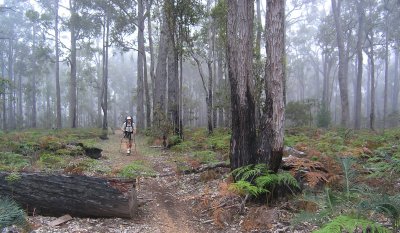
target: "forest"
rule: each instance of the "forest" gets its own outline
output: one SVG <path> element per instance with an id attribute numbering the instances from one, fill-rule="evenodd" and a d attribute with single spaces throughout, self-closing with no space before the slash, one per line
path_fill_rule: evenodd
<path id="1" fill-rule="evenodd" d="M 400 81 L 400 0 L 148 0 L 0 0 L 0 132 L 0 232 L 323 232 L 400 232 L 400 120 L 399 103 Z"/>

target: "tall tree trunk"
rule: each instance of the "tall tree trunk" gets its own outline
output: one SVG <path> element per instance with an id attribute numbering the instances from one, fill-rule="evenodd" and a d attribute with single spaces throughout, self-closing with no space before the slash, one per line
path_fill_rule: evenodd
<path id="1" fill-rule="evenodd" d="M 75 2 L 72 1 L 74 0 L 69 0 L 70 5 L 71 21 L 70 25 L 71 45 L 71 49 L 70 66 L 71 64 L 70 72 L 71 70 L 70 77 L 71 75 L 70 84 L 70 88 L 69 92 L 70 96 L 70 103 L 69 110 L 70 124 L 72 128 L 76 128 L 77 126 L 77 71 L 76 67 L 77 63 L 76 55 L 77 57 L 76 38 L 76 31 L 75 27 L 76 15 Z"/>
<path id="2" fill-rule="evenodd" d="M 13 113 L 13 108 L 14 100 L 13 95 L 14 91 L 12 85 L 14 78 L 14 54 L 13 37 L 9 38 L 9 46 L 8 63 L 8 67 L 9 87 L 9 91 L 8 96 L 9 94 L 8 102 L 9 122 L 8 120 L 9 128 L 11 129 L 15 129 L 15 117 Z"/>
<path id="3" fill-rule="evenodd" d="M 56 62 L 55 60 L 56 90 L 56 126 L 58 129 L 62 129 L 61 100 L 60 88 L 59 67 L 59 32 L 58 27 L 59 17 L 58 13 L 59 7 L 59 0 L 55 0 L 55 23 L 54 27 L 55 33 L 55 50 L 56 58 L 55 56 Z"/>
<path id="4" fill-rule="evenodd" d="M 151 104 L 150 91 L 148 81 L 148 77 L 147 72 L 148 74 L 147 67 L 147 60 L 146 55 L 145 53 L 143 57 L 144 69 L 144 83 L 145 97 L 146 115 L 146 128 L 152 127 L 151 126 Z M 143 49 L 144 51 L 144 48 Z"/>
<path id="5" fill-rule="evenodd" d="M 213 38 L 213 21 L 210 13 L 210 15 L 208 18 L 208 45 L 207 56 L 208 78 L 208 86 L 207 101 L 207 111 L 208 133 L 211 134 L 213 133 L 213 78 L 214 80 L 213 74 L 214 76 L 213 65 L 214 61 L 213 54 L 213 43 L 214 45 Z M 207 8 L 208 12 L 211 12 L 211 0 L 207 0 Z"/>
<path id="6" fill-rule="evenodd" d="M 167 62 L 166 64 L 167 58 L 168 49 L 167 42 L 167 37 L 168 27 L 165 12 L 163 12 L 162 23 L 160 34 L 160 40 L 158 48 L 158 53 L 157 62 L 156 73 L 154 81 L 154 98 L 153 111 L 155 124 L 160 127 L 161 121 L 165 120 L 166 108 L 166 101 L 167 69 L 166 70 Z"/>
<path id="7" fill-rule="evenodd" d="M 256 154 L 255 105 L 252 87 L 253 31 L 254 9 L 254 2 L 250 0 L 249 1 L 235 0 L 228 0 L 227 37 L 227 49 L 228 75 L 230 80 L 231 92 L 231 100 L 232 134 L 230 144 L 230 161 L 231 169 L 235 169 L 250 164 L 257 163 L 262 157 Z"/>
<path id="8" fill-rule="evenodd" d="M 361 123 L 361 114 L 362 96 L 361 87 L 362 89 L 362 84 L 363 62 L 363 56 L 362 52 L 363 52 L 362 48 L 364 39 L 365 39 L 364 32 L 364 20 L 365 16 L 364 7 L 364 2 L 363 0 L 359 0 L 358 5 L 357 3 L 358 19 L 358 28 L 357 43 L 356 47 L 357 51 L 357 80 L 355 98 L 355 103 L 354 101 L 355 107 L 355 129 L 360 129 Z"/>
<path id="9" fill-rule="evenodd" d="M 374 50 L 373 46 L 374 40 L 373 31 L 370 36 L 370 38 L 368 38 L 370 46 L 370 51 L 368 55 L 370 63 L 370 67 L 371 71 L 370 75 L 371 75 L 371 83 L 370 90 L 371 96 L 370 105 L 371 103 L 370 109 L 369 126 L 371 130 L 375 130 L 374 126 L 375 116 L 375 74 L 374 55 Z"/>
<path id="10" fill-rule="evenodd" d="M 399 49 L 400 43 L 398 40 L 397 42 L 397 47 L 394 51 L 395 55 L 394 65 L 394 82 L 392 100 L 392 112 L 394 113 L 398 113 L 398 100 L 400 88 L 399 81 L 400 83 L 399 76 L 399 53 L 400 47 Z"/>
<path id="11" fill-rule="evenodd" d="M 102 107 L 103 113 L 103 120 L 102 122 L 103 136 L 107 137 L 108 125 L 108 58 L 109 38 L 109 34 L 110 20 L 109 16 L 108 9 L 106 10 L 105 23 L 105 35 L 104 48 L 105 53 L 103 56 L 103 85 L 102 83 L 103 89 Z"/>
<path id="12" fill-rule="evenodd" d="M 36 128 L 37 126 L 37 108 L 36 89 L 36 74 L 38 71 L 38 65 L 34 60 L 34 65 L 33 63 L 34 69 L 32 79 L 32 112 L 31 119 L 32 123 L 31 126 L 32 128 Z M 33 42 L 32 46 L 33 46 L 32 50 L 34 54 L 36 54 L 35 51 L 37 51 L 36 46 L 36 26 L 34 25 L 32 29 L 32 34 Z"/>
<path id="13" fill-rule="evenodd" d="M 218 67 L 217 71 L 218 87 L 218 88 L 221 93 L 224 86 L 223 73 L 223 60 L 222 56 L 223 56 L 221 52 L 217 52 L 217 59 Z M 219 102 L 218 122 L 218 126 L 221 127 L 225 126 L 224 125 L 224 109 L 222 103 L 223 99 L 222 95 L 220 95 Z"/>
<path id="14" fill-rule="evenodd" d="M 282 160 L 283 150 L 285 107 L 284 99 L 285 71 L 285 2 L 283 1 L 267 0 L 266 26 L 267 30 L 266 52 L 267 56 L 265 79 L 266 107 L 266 120 L 262 130 L 262 137 L 260 151 L 263 153 L 270 170 L 274 172 L 277 172 Z"/>
<path id="15" fill-rule="evenodd" d="M 148 15 L 147 18 L 148 40 L 149 44 L 150 58 L 150 71 L 151 89 L 153 105 L 153 114 L 154 116 L 155 97 L 155 82 L 154 63 L 153 41 L 152 34 L 151 14 L 151 9 L 153 1 L 154 0 L 147 0 L 146 3 L 146 7 Z M 147 126 L 150 127 L 150 126 L 151 125 Z"/>
<path id="16" fill-rule="evenodd" d="M 389 75 L 389 68 L 388 70 L 389 64 L 389 41 L 388 36 L 389 31 L 388 18 L 388 12 L 386 12 L 385 21 L 385 66 L 385 73 L 384 96 L 384 101 L 383 120 L 383 129 L 385 129 L 386 125 L 387 110 L 388 100 L 388 95 Z"/>
<path id="17" fill-rule="evenodd" d="M 336 37 L 338 46 L 339 54 L 339 66 L 338 77 L 340 93 L 342 111 L 341 118 L 341 126 L 348 126 L 349 112 L 348 89 L 347 78 L 348 74 L 347 72 L 348 60 L 346 57 L 345 47 L 344 43 L 342 27 L 340 17 L 341 0 L 331 0 L 334 17 L 336 32 Z"/>
<path id="18" fill-rule="evenodd" d="M 1 91 L 3 91 L 2 96 L 2 128 L 5 132 L 7 129 L 7 111 L 6 102 L 7 100 L 6 95 L 7 87 L 6 83 L 3 83 L 2 87 L 1 85 Z M 4 55 L 2 51 L 1 54 L 1 77 L 4 78 L 5 76 L 5 66 Z"/>
<path id="19" fill-rule="evenodd" d="M 137 100 L 136 125 L 137 129 L 144 129 L 145 124 L 144 101 L 144 86 L 143 73 L 144 73 L 143 69 L 144 63 L 143 65 L 144 47 L 144 31 L 143 0 L 138 0 L 138 44 L 137 67 Z"/>
<path id="20" fill-rule="evenodd" d="M 17 111 L 18 119 L 18 127 L 16 128 L 20 129 L 23 128 L 24 124 L 23 125 L 24 119 L 23 115 L 22 100 L 22 76 L 20 73 L 18 76 L 18 113 Z"/>
<path id="21" fill-rule="evenodd" d="M 171 12 L 174 6 L 174 0 L 169 0 L 165 2 L 170 5 L 166 8 L 170 10 L 167 11 L 168 33 L 167 35 L 168 55 L 167 54 L 168 61 L 168 117 L 173 125 L 173 130 L 174 134 L 179 135 L 179 101 L 178 96 L 179 88 L 178 65 L 178 57 L 177 50 L 175 46 L 175 40 L 176 42 L 175 33 L 175 16 Z"/>
<path id="22" fill-rule="evenodd" d="M 256 25 L 257 23 L 256 40 L 256 45 L 255 49 L 256 55 L 256 59 L 259 60 L 261 59 L 261 37 L 263 28 L 262 27 L 261 7 L 260 1 L 261 0 L 256 0 L 256 4 L 257 20 Z"/>

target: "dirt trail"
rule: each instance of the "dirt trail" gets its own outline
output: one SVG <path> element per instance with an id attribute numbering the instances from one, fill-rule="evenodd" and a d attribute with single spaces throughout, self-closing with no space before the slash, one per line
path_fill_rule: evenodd
<path id="1" fill-rule="evenodd" d="M 132 152 L 129 157 L 126 153 L 126 149 L 123 142 L 121 146 L 122 134 L 118 133 L 114 135 L 110 135 L 109 140 L 103 142 L 101 146 L 103 150 L 103 154 L 107 159 L 103 161 L 108 164 L 113 170 L 118 170 L 130 163 L 136 160 L 144 161 L 146 164 L 154 169 L 156 173 L 156 177 L 140 177 L 138 180 L 138 185 L 137 189 L 139 201 L 141 204 L 139 208 L 139 214 L 135 221 L 139 222 L 143 222 L 157 229 L 161 232 L 171 233 L 180 232 L 205 232 L 207 229 L 199 229 L 197 220 L 191 218 L 196 216 L 187 203 L 178 195 L 175 194 L 181 191 L 179 183 L 180 177 L 175 173 L 176 169 L 175 164 L 168 161 L 168 155 L 159 150 L 154 150 L 155 153 L 144 155 L 140 154 L 146 145 L 140 145 L 140 141 L 136 143 L 136 151 L 132 146 Z"/>

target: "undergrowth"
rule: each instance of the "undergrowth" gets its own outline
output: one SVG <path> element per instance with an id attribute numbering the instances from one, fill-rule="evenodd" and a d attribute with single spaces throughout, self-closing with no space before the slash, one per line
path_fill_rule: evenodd
<path id="1" fill-rule="evenodd" d="M 231 172 L 236 182 L 232 183 L 229 189 L 241 195 L 247 195 L 254 198 L 257 198 L 263 195 L 273 194 L 276 188 L 284 186 L 290 190 L 293 194 L 295 190 L 299 189 L 299 185 L 297 181 L 289 172 L 285 172 L 271 173 L 268 169 L 267 164 L 259 164 L 255 165 L 250 165 L 242 167 L 236 169 Z M 266 197 L 268 202 L 273 196 Z"/>
<path id="2" fill-rule="evenodd" d="M 155 175 L 155 171 L 151 168 L 145 165 L 143 161 L 138 161 L 135 161 L 122 168 L 123 169 L 119 172 L 119 176 L 126 178 L 135 178 L 141 176 L 153 176 Z"/>
<path id="3" fill-rule="evenodd" d="M 20 226 L 24 226 L 26 223 L 26 215 L 24 211 L 19 207 L 17 203 L 10 198 L 6 197 L 0 196 L 0 230 L 1 230 L 6 227 L 14 225 Z"/>

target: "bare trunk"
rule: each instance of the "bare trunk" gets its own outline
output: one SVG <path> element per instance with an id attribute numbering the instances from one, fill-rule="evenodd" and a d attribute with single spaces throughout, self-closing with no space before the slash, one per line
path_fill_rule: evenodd
<path id="1" fill-rule="evenodd" d="M 146 6 L 148 14 L 150 14 L 147 16 L 148 36 L 149 47 L 150 53 L 150 73 L 151 87 L 153 106 L 153 113 L 154 115 L 155 99 L 155 80 L 154 65 L 154 61 L 153 42 L 152 34 L 151 15 L 151 9 L 153 0 L 147 0 L 146 2 Z M 150 127 L 151 125 L 147 126 Z"/>
<path id="2" fill-rule="evenodd" d="M 77 72 L 76 67 L 77 63 L 76 56 L 77 56 L 76 39 L 76 35 L 75 22 L 70 23 L 71 46 L 70 69 L 71 70 L 70 77 L 71 77 L 70 84 L 70 88 L 69 92 L 70 96 L 70 103 L 69 110 L 70 124 L 72 128 L 76 128 L 77 126 Z M 74 18 L 76 13 L 75 10 L 75 6 L 73 0 L 69 0 L 70 4 L 71 16 L 72 20 Z"/>
<path id="3" fill-rule="evenodd" d="M 227 50 L 228 72 L 231 87 L 232 129 L 232 133 L 230 145 L 230 161 L 231 169 L 235 169 L 250 164 L 258 163 L 261 157 L 255 153 L 256 147 L 255 112 L 255 106 L 253 94 L 251 89 L 252 83 L 253 34 L 254 5 L 252 1 L 232 0 L 228 0 L 227 40 Z"/>
<path id="4" fill-rule="evenodd" d="M 8 120 L 9 118 L 8 125 L 9 123 L 8 127 L 11 129 L 15 129 L 15 115 L 13 111 L 14 100 L 14 96 L 13 95 L 14 91 L 12 87 L 12 84 L 14 80 L 14 57 L 13 55 L 14 51 L 13 44 L 13 40 L 11 37 L 9 40 L 9 45 L 8 64 L 8 74 L 10 85 L 9 83 L 10 86 L 8 96 L 9 94 L 8 103 L 8 109 L 9 115 Z"/>
<path id="5" fill-rule="evenodd" d="M 384 77 L 385 75 L 384 94 L 384 101 L 383 120 L 383 129 L 387 128 L 386 127 L 387 110 L 388 100 L 388 91 L 389 79 L 388 81 L 389 75 L 389 69 L 388 71 L 389 63 L 389 52 L 388 29 L 388 21 L 387 17 L 389 16 L 386 16 L 385 25 L 386 30 L 385 39 L 385 72 Z"/>
<path id="6" fill-rule="evenodd" d="M 102 88 L 103 92 L 102 97 L 102 104 L 101 104 L 103 112 L 103 119 L 102 124 L 103 136 L 107 138 L 108 124 L 108 59 L 109 37 L 109 22 L 108 9 L 105 15 L 105 19 L 104 26 L 105 24 L 104 32 L 104 36 L 105 40 L 103 40 L 103 52 L 104 50 L 103 59 L 103 77 Z"/>
<path id="7" fill-rule="evenodd" d="M 364 38 L 364 20 L 365 16 L 364 9 L 364 4 L 363 0 L 359 0 L 357 7 L 359 19 L 358 26 L 357 48 L 357 80 L 355 98 L 355 129 L 360 129 L 361 123 L 361 115 L 362 95 L 361 89 L 362 87 L 362 82 L 363 62 L 363 58 L 362 49 Z"/>
<path id="8" fill-rule="evenodd" d="M 7 88 L 5 83 L 3 83 L 3 84 L 1 87 L 1 91 L 3 91 L 2 96 L 2 128 L 5 132 L 6 131 L 8 127 L 7 126 L 7 117 L 6 98 L 6 94 Z M 1 52 L 1 73 L 2 77 L 5 77 L 5 65 L 3 52 Z"/>
<path id="9" fill-rule="evenodd" d="M 342 112 L 341 117 L 341 126 L 348 126 L 349 114 L 348 88 L 347 79 L 348 74 L 347 73 L 348 60 L 346 57 L 342 28 L 340 20 L 340 16 L 341 0 L 331 0 L 334 17 L 336 32 L 336 37 L 338 46 L 339 54 L 339 66 L 338 77 L 340 93 L 341 101 Z"/>
<path id="10" fill-rule="evenodd" d="M 22 99 L 22 78 L 20 73 L 18 76 L 18 113 L 17 111 L 18 119 L 18 127 L 16 128 L 20 129 L 23 128 L 24 124 L 23 125 L 24 120 L 23 116 Z"/>
<path id="11" fill-rule="evenodd" d="M 143 69 L 144 63 L 143 64 L 144 48 L 144 18 L 143 13 L 144 9 L 143 4 L 143 0 L 138 0 L 138 44 L 137 67 L 137 98 L 136 125 L 137 129 L 144 129 L 145 124 L 144 101 L 144 79 L 143 75 L 144 73 Z"/>
<path id="12" fill-rule="evenodd" d="M 179 88 L 178 65 L 178 59 L 177 52 L 175 46 L 175 37 L 174 32 L 175 24 L 171 22 L 175 19 L 170 18 L 173 15 L 170 15 L 168 20 L 170 22 L 168 35 L 168 116 L 173 126 L 173 130 L 174 134 L 178 135 L 180 134 L 179 129 L 179 101 L 178 96 Z"/>
<path id="13" fill-rule="evenodd" d="M 166 109 L 166 101 L 167 69 L 166 71 L 167 62 L 166 64 L 168 51 L 167 42 L 167 37 L 166 33 L 168 32 L 168 27 L 165 13 L 164 11 L 163 16 L 161 29 L 160 36 L 160 40 L 158 48 L 158 54 L 156 72 L 154 83 L 155 84 L 154 91 L 154 98 L 153 111 L 155 124 L 160 127 L 161 121 L 165 119 Z"/>
<path id="14" fill-rule="evenodd" d="M 370 113 L 370 119 L 369 126 L 371 130 L 375 130 L 374 124 L 375 118 L 375 74 L 374 55 L 374 50 L 373 46 L 374 38 L 372 32 L 371 34 L 371 38 L 369 39 L 370 45 L 370 49 L 369 58 L 371 70 L 371 87 L 370 94 L 371 92 L 371 97 L 370 104 L 371 102 Z"/>
<path id="15" fill-rule="evenodd" d="M 147 69 L 147 60 L 146 55 L 145 53 L 143 57 L 144 67 L 144 85 L 145 95 L 146 101 L 145 99 L 146 113 L 146 128 L 152 127 L 151 126 L 151 102 L 149 86 L 148 82 Z"/>
<path id="16" fill-rule="evenodd" d="M 31 126 L 32 128 L 36 128 L 37 126 L 37 110 L 36 87 L 36 79 L 37 65 L 34 61 L 34 70 L 32 78 L 32 113 L 31 118 L 32 122 Z M 32 50 L 35 51 L 36 51 L 36 29 L 35 24 L 32 29 L 33 46 Z"/>
<path id="17" fill-rule="evenodd" d="M 218 87 L 221 92 L 222 90 L 224 85 L 223 74 L 223 66 L 222 55 L 219 51 L 218 54 L 218 59 L 217 57 L 218 67 L 217 71 Z M 223 98 L 220 94 L 219 103 L 218 122 L 218 126 L 221 127 L 225 126 L 224 125 L 224 110 L 222 104 Z"/>
<path id="18" fill-rule="evenodd" d="M 266 51 L 267 57 L 265 78 L 266 110 L 265 124 L 263 124 L 260 150 L 271 171 L 277 172 L 280 166 L 282 160 L 283 150 L 285 107 L 284 99 L 285 61 L 285 28 L 284 24 L 285 20 L 285 15 L 284 11 L 285 5 L 284 1 L 267 0 L 266 28 L 268 28 L 266 37 L 267 41 Z"/>
<path id="19" fill-rule="evenodd" d="M 400 89 L 399 84 L 399 49 L 400 43 L 398 40 L 397 45 L 397 47 L 394 52 L 395 52 L 395 57 L 394 64 L 395 62 L 394 73 L 394 84 L 393 88 L 392 105 L 392 112 L 394 113 L 398 113 L 398 97 Z"/>
<path id="20" fill-rule="evenodd" d="M 55 0 L 55 23 L 54 27 L 55 33 L 55 53 L 56 55 L 55 60 L 56 90 L 56 125 L 58 129 L 62 129 L 61 100 L 60 88 L 59 61 L 59 33 L 58 26 L 59 18 L 58 14 L 59 4 L 59 0 Z"/>

